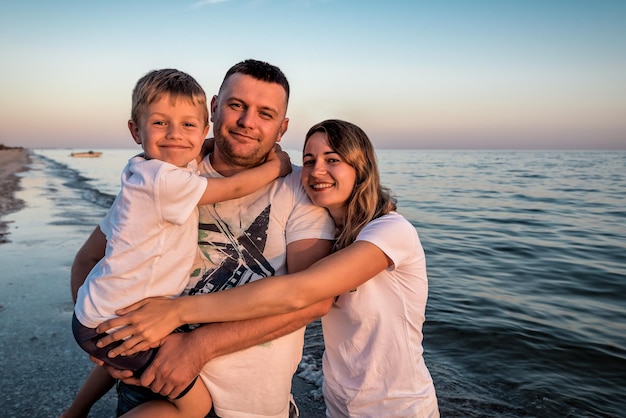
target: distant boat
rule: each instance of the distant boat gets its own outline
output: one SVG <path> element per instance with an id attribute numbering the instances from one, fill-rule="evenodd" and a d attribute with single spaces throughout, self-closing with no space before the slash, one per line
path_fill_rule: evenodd
<path id="1" fill-rule="evenodd" d="M 103 152 L 99 152 L 91 151 L 91 150 L 87 152 L 72 152 L 71 155 L 72 157 L 83 158 L 96 158 L 101 156 Z"/>

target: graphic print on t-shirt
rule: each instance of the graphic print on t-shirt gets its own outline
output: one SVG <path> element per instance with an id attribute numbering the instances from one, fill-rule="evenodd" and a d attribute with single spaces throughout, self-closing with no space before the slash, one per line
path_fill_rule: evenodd
<path id="1" fill-rule="evenodd" d="M 270 210 L 272 205 L 268 205 L 254 220 L 249 227 L 238 236 L 234 234 L 228 224 L 213 209 L 211 212 L 213 216 L 213 223 L 199 223 L 199 230 L 212 232 L 220 234 L 221 238 L 225 238 L 225 242 L 209 241 L 199 241 L 200 247 L 209 247 L 210 251 L 219 254 L 221 261 L 217 267 L 206 272 L 193 288 L 189 290 L 189 295 L 203 294 L 227 289 L 250 281 L 254 277 L 266 277 L 274 275 L 275 271 L 263 254 L 266 244 Z M 210 259 L 217 258 L 204 254 Z"/>

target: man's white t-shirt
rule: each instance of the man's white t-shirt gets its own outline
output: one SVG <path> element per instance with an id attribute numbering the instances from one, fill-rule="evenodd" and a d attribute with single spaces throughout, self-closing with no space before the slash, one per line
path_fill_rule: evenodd
<path id="1" fill-rule="evenodd" d="M 186 293 L 193 295 L 222 290 L 274 275 L 287 274 L 286 248 L 289 243 L 305 239 L 334 239 L 334 226 L 326 210 L 311 203 L 300 182 L 300 168 L 294 166 L 292 173 L 275 181 L 257 192 L 242 198 L 199 207 L 199 252 Z M 201 376 L 212 396 L 216 413 L 222 418 L 245 417 L 268 417 L 283 418 L 288 416 L 292 377 L 302 356 L 304 327 L 297 331 L 266 343 L 214 359 L 203 368 Z M 199 166 L 200 172 L 210 177 L 221 177 L 211 166 L 207 157 Z"/>
<path id="2" fill-rule="evenodd" d="M 96 264 L 79 290 L 75 307 L 76 318 L 86 327 L 94 328 L 104 321 L 117 316 L 115 311 L 148 297 L 161 296 L 172 297 L 180 295 L 187 284 L 189 273 L 197 252 L 196 240 L 197 234 L 197 205 L 206 189 L 207 179 L 197 175 L 195 160 L 184 169 L 156 159 L 147 160 L 140 156 L 135 156 L 129 160 L 121 175 L 121 189 L 111 208 L 99 225 L 107 240 L 105 256 Z"/>
<path id="3" fill-rule="evenodd" d="M 321 319 L 325 343 L 323 362 L 324 383 L 323 391 L 328 413 L 333 417 L 439 417 L 434 385 L 422 356 L 422 326 L 424 321 L 428 290 L 425 255 L 415 228 L 400 214 L 393 212 L 372 221 L 364 227 L 355 241 L 367 241 L 377 246 L 392 260 L 393 265 L 354 290 L 340 295 L 327 315 Z"/>

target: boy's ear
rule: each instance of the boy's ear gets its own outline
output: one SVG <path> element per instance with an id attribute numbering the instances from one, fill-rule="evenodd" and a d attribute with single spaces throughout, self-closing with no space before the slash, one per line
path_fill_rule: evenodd
<path id="1" fill-rule="evenodd" d="M 137 125 L 131 120 L 128 120 L 128 127 L 131 134 L 134 140 L 137 144 L 141 145 L 141 139 L 139 133 L 139 129 Z"/>

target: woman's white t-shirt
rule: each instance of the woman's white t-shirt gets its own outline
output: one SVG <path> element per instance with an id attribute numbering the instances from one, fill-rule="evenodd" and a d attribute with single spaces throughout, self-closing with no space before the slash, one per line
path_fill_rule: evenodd
<path id="1" fill-rule="evenodd" d="M 327 315 L 322 318 L 325 349 L 323 360 L 324 384 L 323 391 L 329 417 L 439 417 L 434 385 L 423 359 L 422 334 L 428 291 L 425 256 L 416 229 L 398 213 L 393 212 L 370 222 L 357 236 L 356 241 L 367 241 L 377 246 L 392 260 L 393 265 L 366 282 L 354 291 L 340 295 Z"/>

